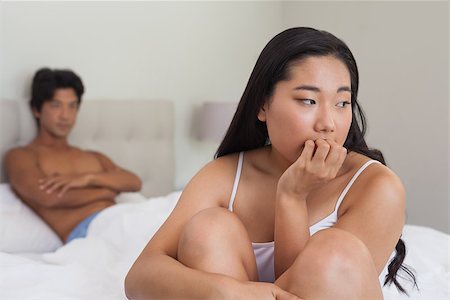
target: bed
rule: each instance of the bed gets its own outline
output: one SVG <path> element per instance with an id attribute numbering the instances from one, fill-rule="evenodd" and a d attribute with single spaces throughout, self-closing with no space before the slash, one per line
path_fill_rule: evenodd
<path id="1" fill-rule="evenodd" d="M 6 177 L 2 173 L 0 187 L 0 299 L 126 299 L 123 287 L 123 280 L 130 267 L 150 238 L 163 222 L 175 205 L 181 193 L 174 190 L 174 128 L 173 105 L 170 101 L 141 101 L 126 99 L 121 101 L 105 100 L 84 100 L 71 141 L 81 147 L 102 151 L 123 167 L 133 170 L 143 179 L 144 187 L 142 193 L 123 193 L 116 199 L 118 204 L 103 211 L 91 224 L 87 238 L 75 240 L 63 246 L 54 233 L 12 193 Z M 450 270 L 449 257 L 450 236 L 428 227 L 405 225 L 403 236 L 408 248 L 406 263 L 416 271 L 420 290 L 414 289 L 408 281 L 399 279 L 411 294 L 409 298 L 398 293 L 394 286 L 383 288 L 385 299 L 449 299 Z M 0 154 L 2 155 L 11 147 L 26 143 L 32 139 L 36 131 L 31 115 L 25 101 L 5 101 L 0 101 Z M 381 281 L 386 270 L 380 276 Z"/>

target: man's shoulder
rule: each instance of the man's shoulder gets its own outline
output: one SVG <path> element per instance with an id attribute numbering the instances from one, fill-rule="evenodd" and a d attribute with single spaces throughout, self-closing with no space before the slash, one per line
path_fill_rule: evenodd
<path id="1" fill-rule="evenodd" d="M 99 151 L 95 150 L 88 149 L 82 150 L 80 149 L 81 152 L 87 154 L 93 155 L 97 157 L 104 157 L 107 156 L 103 153 Z"/>
<path id="2" fill-rule="evenodd" d="M 7 151 L 3 158 L 4 167 L 7 173 L 13 172 L 15 170 L 21 169 L 27 166 L 33 166 L 38 163 L 38 159 L 37 154 L 33 148 L 28 146 L 23 146 L 19 147 L 13 148 Z"/>
<path id="3" fill-rule="evenodd" d="M 83 150 L 82 153 L 88 156 L 93 157 L 102 165 L 104 169 L 110 169 L 114 167 L 115 167 L 115 165 L 107 155 L 103 153 L 96 150 Z"/>
<path id="4" fill-rule="evenodd" d="M 30 145 L 25 145 L 27 146 L 22 146 L 13 148 L 7 151 L 5 155 L 4 160 L 6 161 L 10 159 L 24 158 L 27 157 L 34 157 L 36 156 L 36 152 L 34 148 Z"/>

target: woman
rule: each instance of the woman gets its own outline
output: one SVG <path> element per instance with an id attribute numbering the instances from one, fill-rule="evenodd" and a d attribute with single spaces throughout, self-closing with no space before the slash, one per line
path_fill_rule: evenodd
<path id="1" fill-rule="evenodd" d="M 358 73 L 353 55 L 343 42 L 329 33 L 309 28 L 291 28 L 277 35 L 264 48 L 256 64 L 227 133 L 216 154 L 216 159 L 208 164 L 189 182 L 173 212 L 148 244 L 131 269 L 124 283 L 128 298 L 183 299 L 299 299 L 383 299 L 378 277 L 397 244 L 397 253 L 390 265 L 386 282 L 393 282 L 401 289 L 395 278 L 405 256 L 404 243 L 400 240 L 405 214 L 405 191 L 399 178 L 385 166 L 382 153 L 368 148 L 364 140 L 365 120 L 357 101 Z M 362 131 L 357 123 L 358 117 L 362 124 Z"/>

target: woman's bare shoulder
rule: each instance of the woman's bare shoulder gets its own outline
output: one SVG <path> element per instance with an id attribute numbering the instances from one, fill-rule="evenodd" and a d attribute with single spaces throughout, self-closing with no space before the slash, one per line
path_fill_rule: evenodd
<path id="1" fill-rule="evenodd" d="M 184 189 L 183 194 L 189 194 L 196 195 L 200 193 L 204 196 L 206 195 L 210 199 L 216 199 L 219 203 L 220 206 L 226 206 L 228 200 L 231 195 L 233 183 L 237 168 L 239 153 L 233 153 L 213 160 L 208 163 L 198 171 L 196 175 L 192 178 Z"/>
<path id="2" fill-rule="evenodd" d="M 377 207 L 383 207 L 383 201 L 389 201 L 388 199 L 395 199 L 390 201 L 397 201 L 397 203 L 392 203 L 387 205 L 404 205 L 405 197 L 405 192 L 404 187 L 400 178 L 395 172 L 385 165 L 377 163 L 372 163 L 360 174 L 350 189 L 346 198 L 349 198 L 342 204 L 343 212 L 355 205 L 368 205 L 362 203 L 361 199 L 377 199 Z M 352 167 L 350 172 L 354 174 L 367 162 L 372 159 L 364 155 L 356 153 L 352 160 Z"/>
<path id="3" fill-rule="evenodd" d="M 364 171 L 360 176 L 365 179 L 370 181 L 376 178 L 385 177 L 388 179 L 399 180 L 399 178 L 390 168 L 385 165 L 381 163 L 374 163 L 367 167 Z M 350 166 L 351 173 L 356 173 L 363 165 L 369 161 L 375 160 L 367 156 L 359 153 L 354 153 L 350 161 Z"/>
<path id="4" fill-rule="evenodd" d="M 237 166 L 239 153 L 233 153 L 215 159 L 206 164 L 198 173 L 208 177 L 212 176 L 214 178 L 218 177 L 221 179 L 229 178 L 230 175 L 234 176 Z"/>

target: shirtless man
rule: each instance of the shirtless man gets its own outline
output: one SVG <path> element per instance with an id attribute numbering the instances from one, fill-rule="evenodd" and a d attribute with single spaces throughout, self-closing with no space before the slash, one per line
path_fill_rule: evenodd
<path id="1" fill-rule="evenodd" d="M 6 170 L 11 186 L 21 199 L 30 207 L 51 227 L 65 243 L 75 238 L 86 236 L 87 228 L 89 224 L 99 211 L 115 204 L 114 199 L 118 193 L 128 191 L 137 191 L 141 189 L 141 181 L 136 175 L 117 166 L 107 157 L 99 152 L 85 151 L 68 144 L 68 136 L 75 123 L 84 88 L 80 78 L 73 71 L 61 70 L 40 69 L 34 76 L 32 87 L 32 94 L 30 105 L 38 126 L 38 133 L 36 137 L 29 145 L 12 149 L 5 155 L 5 162 Z"/>

